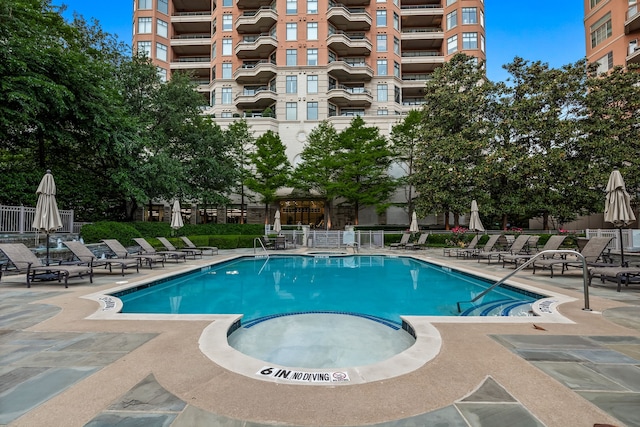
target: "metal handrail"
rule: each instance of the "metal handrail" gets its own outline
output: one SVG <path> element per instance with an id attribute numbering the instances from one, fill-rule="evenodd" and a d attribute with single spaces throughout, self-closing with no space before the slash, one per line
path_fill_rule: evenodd
<path id="1" fill-rule="evenodd" d="M 541 256 L 547 254 L 568 254 L 575 255 L 581 261 L 583 269 L 584 306 L 583 310 L 587 311 L 591 311 L 589 304 L 589 298 L 588 285 L 589 281 L 588 277 L 587 262 L 582 254 L 573 250 L 545 250 L 534 255 L 528 260 L 503 278 L 486 289 L 469 301 L 461 301 L 457 302 L 458 313 L 462 312 L 460 304 L 467 303 L 473 303 L 498 286 L 502 285 L 508 279 L 532 263 Z"/>
<path id="2" fill-rule="evenodd" d="M 257 249 L 256 241 L 259 243 L 265 253 L 266 257 L 269 258 L 269 254 L 261 239 L 259 237 L 255 237 L 257 238 L 254 238 L 254 255 L 256 252 L 256 247 Z"/>

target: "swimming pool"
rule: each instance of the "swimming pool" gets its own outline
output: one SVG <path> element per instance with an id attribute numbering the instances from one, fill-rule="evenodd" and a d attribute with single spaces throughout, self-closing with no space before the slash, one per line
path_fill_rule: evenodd
<path id="1" fill-rule="evenodd" d="M 245 257 L 215 265 L 204 267 L 194 272 L 114 293 L 123 302 L 122 313 L 227 314 L 243 314 L 243 324 L 283 314 L 317 312 L 350 313 L 399 323 L 401 315 L 434 316 L 459 316 L 456 303 L 460 301 L 469 301 L 491 285 L 490 281 L 409 257 L 373 255 L 334 256 L 317 254 L 313 256 L 298 255 L 263 258 Z M 466 304 L 464 314 L 476 316 L 529 315 L 532 303 L 544 296 L 507 286 L 500 286 L 481 298 L 475 305 Z"/>

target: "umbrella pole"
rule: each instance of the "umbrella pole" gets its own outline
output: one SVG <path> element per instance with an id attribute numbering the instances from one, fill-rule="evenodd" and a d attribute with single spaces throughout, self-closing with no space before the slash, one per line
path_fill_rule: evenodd
<path id="1" fill-rule="evenodd" d="M 48 231 L 45 236 L 46 255 L 46 259 L 45 262 L 46 266 L 49 266 L 50 263 L 49 258 L 49 236 Z"/>
<path id="2" fill-rule="evenodd" d="M 623 237 L 622 231 L 622 227 L 619 227 L 620 244 L 621 260 L 621 267 L 625 267 L 624 254 L 624 246 L 622 237 Z"/>

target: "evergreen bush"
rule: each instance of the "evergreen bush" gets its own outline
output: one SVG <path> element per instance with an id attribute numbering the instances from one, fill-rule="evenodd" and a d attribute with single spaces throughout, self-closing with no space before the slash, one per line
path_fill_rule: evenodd
<path id="1" fill-rule="evenodd" d="M 125 223 L 109 221 L 101 221 L 95 223 L 87 224 L 82 227 L 80 234 L 85 243 L 100 243 L 102 239 L 115 239 L 126 246 L 131 246 L 133 243 L 132 238 L 142 237 L 141 233 L 129 223 Z"/>

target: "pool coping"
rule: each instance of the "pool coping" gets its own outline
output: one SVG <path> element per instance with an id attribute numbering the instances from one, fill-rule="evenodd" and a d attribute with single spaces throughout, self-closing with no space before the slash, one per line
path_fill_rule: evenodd
<path id="1" fill-rule="evenodd" d="M 200 350 L 210 360 L 229 371 L 254 379 L 276 383 L 326 385 L 336 386 L 361 384 L 378 381 L 407 374 L 425 365 L 439 354 L 442 344 L 442 338 L 433 324 L 442 323 L 470 324 L 479 323 L 513 324 L 523 323 L 558 323 L 571 324 L 576 323 L 559 313 L 557 306 L 578 300 L 556 292 L 541 289 L 519 278 L 505 283 L 528 291 L 549 296 L 535 302 L 532 307 L 536 317 L 526 316 L 401 316 L 402 321 L 413 330 L 416 341 L 412 346 L 390 358 L 375 364 L 337 369 L 301 369 L 269 363 L 249 356 L 228 345 L 227 336 L 242 318 L 243 314 L 147 314 L 119 313 L 123 305 L 121 300 L 110 294 L 177 276 L 174 270 L 138 281 L 124 281 L 116 282 L 119 286 L 82 296 L 82 298 L 97 302 L 100 308 L 85 319 L 104 320 L 211 321 L 201 334 L 198 342 Z M 245 253 L 221 258 L 206 265 L 185 264 L 178 274 L 183 275 L 222 263 L 252 256 Z M 372 253 L 365 256 L 406 257 L 467 273 L 458 267 L 428 256 L 419 257 L 413 254 L 399 255 L 384 253 Z M 497 281 L 500 277 L 480 270 L 469 268 L 472 274 L 485 279 Z M 310 256 L 305 254 L 289 254 L 282 256 Z M 327 374 L 320 377 L 316 375 L 305 376 L 311 374 Z M 292 373 L 302 374 L 302 379 Z"/>

